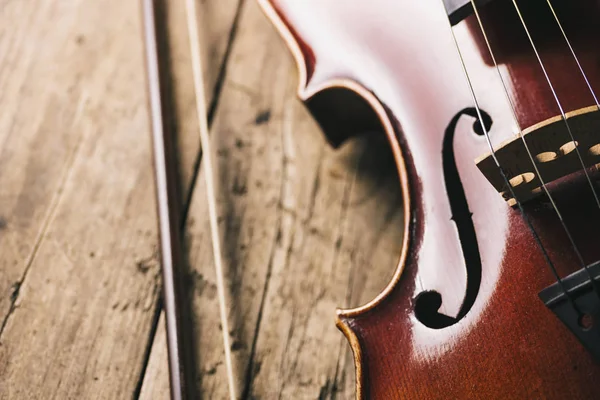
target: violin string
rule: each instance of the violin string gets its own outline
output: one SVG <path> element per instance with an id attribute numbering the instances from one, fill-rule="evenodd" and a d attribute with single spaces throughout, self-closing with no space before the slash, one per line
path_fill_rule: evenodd
<path id="1" fill-rule="evenodd" d="M 594 99 L 596 106 L 600 111 L 600 103 L 590 82 L 587 76 L 571 43 L 554 8 L 550 0 L 547 0 L 548 5 L 554 17 L 563 36 L 578 67 L 583 77 L 588 88 Z"/>
<path id="2" fill-rule="evenodd" d="M 507 85 L 498 64 L 480 15 L 474 0 L 471 1 L 472 6 L 487 47 L 503 87 L 505 95 L 510 107 L 513 118 L 521 139 L 535 171 L 549 200 L 564 230 L 579 261 L 587 271 L 587 266 L 586 266 L 580 251 L 574 240 L 552 195 L 548 189 L 546 184 L 540 172 L 536 162 L 531 152 L 521 128 L 517 115 L 514 103 L 509 94 Z M 556 270 L 553 268 L 553 274 L 557 276 Z"/>
<path id="3" fill-rule="evenodd" d="M 484 39 L 488 50 L 491 57 L 500 80 L 503 87 L 505 96 L 510 106 L 510 108 L 519 136 L 522 141 L 535 172 L 539 179 L 543 189 L 548 197 L 551 204 L 559 219 L 563 221 L 562 215 L 559 210 L 552 195 L 550 193 L 543 177 L 539 170 L 536 162 L 531 152 L 524 135 L 517 117 L 516 108 L 509 94 L 508 87 L 503 76 L 496 59 L 487 35 L 487 33 L 483 26 L 483 24 L 477 7 L 474 0 L 470 0 L 477 20 Z"/>
<path id="4" fill-rule="evenodd" d="M 567 131 L 571 140 L 575 146 L 574 148 L 578 157 L 595 199 L 599 209 L 600 209 L 600 199 L 592 182 L 579 149 L 578 143 L 575 139 L 569 124 L 568 119 L 560 101 L 557 93 L 553 85 L 543 62 L 524 19 L 516 0 L 512 0 L 520 20 L 522 24 L 533 50 L 554 98 L 559 109 L 563 120 L 567 129 Z"/>
<path id="5" fill-rule="evenodd" d="M 501 165 L 496 155 L 496 152 L 491 141 L 488 129 L 485 125 L 480 106 L 476 96 L 474 88 L 468 72 L 464 58 L 453 29 L 449 21 L 448 21 L 451 34 L 461 65 L 462 70 L 468 85 L 471 96 L 474 103 L 480 125 L 484 134 L 486 141 L 491 153 L 492 158 L 502 177 L 512 197 L 514 198 L 520 213 L 524 221 L 533 235 L 535 241 L 540 249 L 545 260 L 549 266 L 561 289 L 576 310 L 579 314 L 579 310 L 574 300 L 569 292 L 566 288 L 563 281 L 560 277 L 556 268 L 550 257 L 548 252 L 542 242 L 540 237 L 524 209 L 523 205 L 516 195 L 507 175 Z M 443 0 L 442 2 L 444 8 L 448 11 Z"/>
<path id="6" fill-rule="evenodd" d="M 564 110 L 554 87 L 549 76 L 536 46 L 519 7 L 516 0 L 513 0 L 513 3 L 533 50 L 554 98 L 559 109 L 571 140 L 575 146 L 574 148 L 579 159 L 583 170 L 599 209 L 600 209 L 600 200 L 584 162 L 579 149 L 578 144 L 574 137 Z M 600 299 L 600 289 L 592 274 L 584 260 L 569 230 L 564 226 L 569 240 L 575 250 L 576 255 L 586 272 L 595 291 Z"/>
<path id="7" fill-rule="evenodd" d="M 195 0 L 186 0 L 186 10 L 188 31 L 196 101 L 197 115 L 199 127 L 201 146 L 203 154 L 202 167 L 205 174 L 206 190 L 209 213 L 209 219 L 213 251 L 222 332 L 230 400 L 237 399 L 233 369 L 226 304 L 224 277 L 222 263 L 222 256 L 216 207 L 216 198 L 213 177 L 213 167 L 211 143 L 208 132 L 207 112 L 201 55 L 199 33 Z"/>
<path id="8" fill-rule="evenodd" d="M 593 98 L 596 105 L 598 111 L 600 112 L 600 104 L 595 92 L 590 82 L 570 41 L 556 12 L 550 0 L 547 0 L 547 3 L 562 34 L 565 41 L 568 46 L 571 53 L 576 63 L 587 86 Z M 586 268 L 587 273 L 597 293 L 600 293 L 600 290 L 596 281 L 592 276 L 590 271 Z"/>

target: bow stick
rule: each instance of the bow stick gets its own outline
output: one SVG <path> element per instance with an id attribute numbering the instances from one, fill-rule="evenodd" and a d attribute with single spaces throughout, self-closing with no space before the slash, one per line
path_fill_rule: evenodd
<path id="1" fill-rule="evenodd" d="M 190 315 L 185 312 L 187 304 L 185 300 L 181 272 L 183 259 L 180 232 L 176 177 L 176 158 L 172 147 L 173 141 L 164 126 L 165 112 L 162 98 L 163 88 L 161 78 L 157 39 L 155 0 L 143 0 L 144 31 L 146 45 L 147 65 L 152 121 L 152 129 L 155 173 L 160 233 L 164 299 L 164 307 L 166 319 L 171 393 L 171 398 L 175 400 L 195 398 L 194 388 L 195 376 L 192 341 L 187 337 L 191 330 L 187 329 L 184 319 Z M 236 395 L 230 346 L 220 242 L 218 227 L 211 146 L 209 137 L 199 40 L 197 14 L 194 0 L 186 0 L 187 23 L 189 33 L 197 113 L 203 157 L 202 165 L 205 174 L 206 190 L 218 296 L 229 389 L 230 399 L 235 400 Z"/>
<path id="2" fill-rule="evenodd" d="M 157 37 L 157 18 L 154 0 L 143 0 L 144 33 L 146 52 L 146 61 L 151 117 L 154 167 L 159 226 L 163 287 L 163 306 L 165 312 L 171 398 L 175 400 L 194 398 L 194 386 L 195 378 L 193 358 L 189 326 L 189 313 L 185 313 L 187 303 L 182 280 L 183 252 L 180 236 L 180 224 L 179 199 L 177 193 L 177 181 L 176 158 L 173 139 L 165 126 L 167 116 L 162 95 L 165 91 L 164 81 L 166 77 L 162 74 Z"/>

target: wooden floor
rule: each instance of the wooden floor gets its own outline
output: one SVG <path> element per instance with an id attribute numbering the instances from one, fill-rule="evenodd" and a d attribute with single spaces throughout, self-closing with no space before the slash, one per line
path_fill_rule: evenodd
<path id="1" fill-rule="evenodd" d="M 116 0 L 20 1 L 0 0 L 0 399 L 165 399 L 169 396 L 158 248 L 140 2 Z M 379 293 L 393 273 L 400 248 L 403 215 L 394 163 L 383 137 L 373 134 L 350 141 L 338 150 L 331 149 L 295 95 L 297 79 L 293 58 L 253 0 L 207 0 L 199 2 L 211 111 L 211 128 L 218 161 L 220 222 L 225 244 L 231 338 L 240 399 L 351 399 L 354 395 L 354 368 L 348 344 L 334 325 L 335 307 L 361 305 Z M 170 0 L 164 16 L 168 26 L 176 128 L 181 164 L 181 177 L 189 208 L 185 229 L 191 271 L 188 281 L 193 292 L 199 398 L 226 399 L 227 393 L 204 185 L 195 113 L 183 0 Z"/>

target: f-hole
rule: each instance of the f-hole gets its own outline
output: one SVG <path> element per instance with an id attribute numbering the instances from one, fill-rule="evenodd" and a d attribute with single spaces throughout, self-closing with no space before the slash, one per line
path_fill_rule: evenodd
<path id="1" fill-rule="evenodd" d="M 456 163 L 454 149 L 454 138 L 457 125 L 462 116 L 468 116 L 476 119 L 472 130 L 481 137 L 484 133 L 481 127 L 476 109 L 472 108 L 464 108 L 450 122 L 445 132 L 442 153 L 445 184 L 452 215 L 458 234 L 467 272 L 467 280 L 466 291 L 463 303 L 456 318 L 442 314 L 438 311 L 442 304 L 442 295 L 435 291 L 426 291 L 419 294 L 415 299 L 415 313 L 418 320 L 425 325 L 434 329 L 441 329 L 454 324 L 464 317 L 472 307 L 478 294 L 481 284 L 482 268 L 476 233 L 466 197 Z M 481 109 L 481 113 L 486 132 L 491 129 L 492 121 L 489 115 Z"/>

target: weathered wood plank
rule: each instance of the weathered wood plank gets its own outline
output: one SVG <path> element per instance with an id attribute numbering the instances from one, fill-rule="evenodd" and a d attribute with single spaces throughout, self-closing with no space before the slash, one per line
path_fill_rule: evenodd
<path id="1" fill-rule="evenodd" d="M 315 130 L 302 121 L 304 116 L 299 110 L 291 118 L 297 126 L 285 142 L 290 141 L 287 171 L 294 171 L 284 185 L 289 185 L 286 214 L 290 228 L 283 231 L 277 251 L 284 255 L 273 266 L 258 331 L 250 381 L 249 398 L 354 398 L 354 368 L 352 356 L 346 341 L 334 325 L 334 309 L 339 306 L 357 306 L 373 299 L 388 282 L 396 266 L 402 237 L 403 217 L 398 180 L 388 146 L 383 138 L 354 140 L 336 152 L 308 132 Z M 316 142 L 323 149 L 320 153 L 304 150 L 315 147 Z"/>
<path id="2" fill-rule="evenodd" d="M 168 370 L 168 355 L 166 341 L 167 340 L 166 333 L 164 312 L 162 312 L 159 319 L 156 334 L 153 339 L 150 357 L 145 371 L 139 399 L 170 399 L 170 392 Z"/>
<path id="3" fill-rule="evenodd" d="M 38 17 L 36 27 L 22 18 L 20 30 L 40 29 L 40 37 L 28 36 L 22 47 L 33 47 L 28 82 L 34 95 L 47 92 L 49 109 L 45 119 L 36 129 L 37 135 L 50 137 L 40 159 L 33 159 L 13 167 L 30 170 L 20 189 L 29 194 L 44 177 L 44 169 L 54 163 L 52 149 L 61 149 L 62 143 L 51 138 L 57 131 L 71 139 L 74 145 L 68 168 L 62 173 L 64 185 L 57 193 L 34 253 L 29 260 L 30 266 L 0 340 L 0 394 L 4 398 L 116 398 L 130 395 L 135 387 L 144 353 L 144 341 L 152 323 L 158 291 L 158 268 L 155 259 L 155 226 L 152 175 L 149 156 L 148 117 L 140 34 L 138 2 L 107 1 L 93 2 L 77 1 L 56 3 L 12 2 L 6 8 L 18 3 L 22 10 L 34 10 Z M 36 119 L 42 106 L 32 97 L 29 102 L 17 99 L 25 118 Z M 25 212 L 34 204 L 20 203 Z M 67 112 L 77 103 L 77 112 Z M 4 104 L 15 100 L 4 96 Z"/>
<path id="4" fill-rule="evenodd" d="M 0 398 L 128 398 L 134 393 L 142 371 L 149 335 L 157 317 L 157 300 L 160 287 L 156 251 L 156 226 L 145 79 L 139 2 L 103 1 L 38 2 L 32 1 L 2 2 L 0 12 L 0 182 Z M 184 105 L 190 101 L 186 83 L 190 79 L 180 30 L 171 36 L 171 62 L 174 78 L 182 155 L 183 186 L 187 188 L 198 153 L 197 134 L 188 127 L 196 122 Z M 219 70 L 236 7 L 226 13 L 212 4 L 205 9 L 213 14 L 210 25 L 211 71 Z M 182 24 L 171 23 L 170 30 L 182 29 Z M 215 86 L 217 77 L 208 77 Z"/>
<path id="5" fill-rule="evenodd" d="M 383 138 L 371 140 L 354 140 L 337 152 L 329 148 L 316 125 L 296 98 L 297 77 L 291 56 L 253 0 L 244 4 L 220 102 L 212 129 L 213 141 L 218 156 L 220 220 L 225 245 L 231 336 L 240 398 L 353 398 L 354 376 L 352 356 L 344 339 L 333 323 L 335 307 L 362 304 L 380 292 L 395 268 L 402 236 L 402 213 L 399 189 L 391 155 Z M 201 174 L 193 196 L 188 227 L 188 244 L 194 273 L 190 280 L 194 288 L 199 388 L 204 398 L 228 398 L 222 347 L 203 179 Z M 143 399 L 168 399 L 167 363 L 161 328 L 154 345 L 142 392 Z"/>
<path id="6" fill-rule="evenodd" d="M 65 181 L 84 132 L 73 125 L 81 119 L 90 95 L 80 82 L 89 71 L 87 62 L 99 63 L 98 43 L 86 43 L 86 31 L 75 22 L 73 13 L 64 15 L 61 24 L 56 27 L 44 22 L 49 16 L 56 17 L 60 10 L 45 2 L 34 7 L 26 2 L 3 2 L 0 10 L 0 145 L 0 333 L 13 301 L 17 295 L 24 275 L 30 264 L 58 198 L 58 194 Z M 57 44 L 51 48 L 37 46 L 44 42 Z"/>

